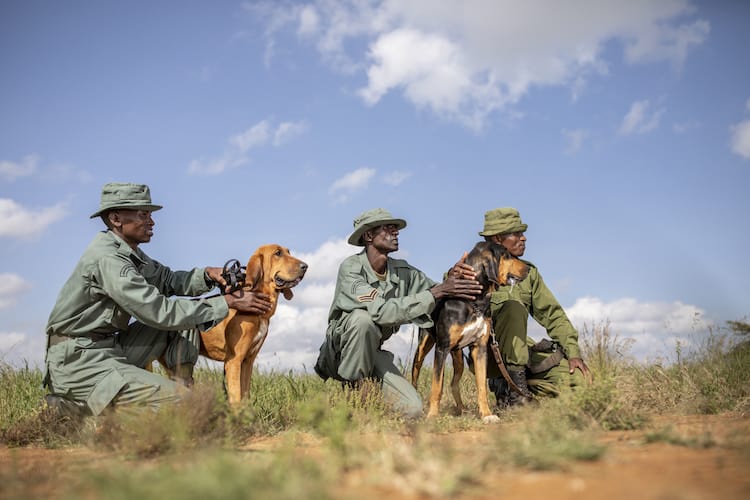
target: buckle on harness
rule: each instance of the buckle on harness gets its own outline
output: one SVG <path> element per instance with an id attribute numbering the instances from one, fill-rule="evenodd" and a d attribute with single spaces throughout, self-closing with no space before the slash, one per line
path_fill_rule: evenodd
<path id="1" fill-rule="evenodd" d="M 220 293 L 223 295 L 227 293 L 231 293 L 240 289 L 244 286 L 246 277 L 246 268 L 240 265 L 240 262 L 236 259 L 231 259 L 225 263 L 221 274 L 227 284 L 228 290 L 224 287 L 220 287 Z"/>

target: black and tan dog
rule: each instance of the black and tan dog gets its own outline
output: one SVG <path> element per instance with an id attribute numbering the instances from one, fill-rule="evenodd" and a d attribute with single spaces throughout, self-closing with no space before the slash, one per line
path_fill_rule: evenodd
<path id="1" fill-rule="evenodd" d="M 445 361 L 449 352 L 452 357 L 454 370 L 451 389 L 459 414 L 464 409 L 459 386 L 464 366 L 462 351 L 464 347 L 469 347 L 473 361 L 477 387 L 478 408 L 484 422 L 493 422 L 499 419 L 489 410 L 486 379 L 487 348 L 491 333 L 490 294 L 500 286 L 511 285 L 526 278 L 529 268 L 525 263 L 514 257 L 503 246 L 490 242 L 482 241 L 477 243 L 465 259 L 465 263 L 472 266 L 482 287 L 482 294 L 473 302 L 460 299 L 448 299 L 439 301 L 432 314 L 434 325 L 431 329 L 421 329 L 412 369 L 412 384 L 416 387 L 423 362 L 431 349 L 435 346 L 435 356 L 428 414 L 428 418 L 438 416 L 443 387 Z"/>

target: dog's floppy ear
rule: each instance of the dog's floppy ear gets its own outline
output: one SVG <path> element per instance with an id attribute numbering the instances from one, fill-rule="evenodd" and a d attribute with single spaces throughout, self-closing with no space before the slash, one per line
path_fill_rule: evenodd
<path id="1" fill-rule="evenodd" d="M 282 292 L 286 300 L 291 300 L 293 297 L 293 293 L 291 289 L 287 288 L 284 288 Z"/>
<path id="2" fill-rule="evenodd" d="M 263 277 L 263 255 L 259 252 L 255 252 L 251 257 L 246 268 L 246 286 L 248 286 L 252 289 L 256 287 Z"/>

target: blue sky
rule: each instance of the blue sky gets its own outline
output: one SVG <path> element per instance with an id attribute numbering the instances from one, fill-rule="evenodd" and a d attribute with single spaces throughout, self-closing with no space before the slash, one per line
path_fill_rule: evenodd
<path id="1" fill-rule="evenodd" d="M 526 258 L 535 263 L 579 330 L 608 322 L 615 334 L 632 342 L 629 353 L 641 361 L 671 356 L 676 341 L 699 346 L 701 334 L 750 315 L 748 279 L 750 155 L 750 3 L 739 1 L 463 1 L 320 1 L 314 2 L 181 2 L 4 1 L 0 8 L 0 360 L 14 365 L 42 363 L 44 352 L 44 326 L 59 290 L 102 222 L 88 218 L 98 207 L 101 185 L 113 181 L 147 183 L 163 209 L 155 214 L 155 237 L 142 250 L 174 269 L 221 264 L 233 257 L 245 262 L 257 246 L 270 242 L 284 244 L 311 266 L 294 299 L 280 305 L 258 362 L 263 369 L 309 369 L 323 337 L 338 263 L 356 249 L 345 244 L 355 215 L 379 206 L 408 221 L 397 254 L 436 279 L 478 240 L 486 209 L 515 206 L 529 226 Z M 413 351 L 413 332 L 406 327 L 388 346 L 404 359 Z"/>

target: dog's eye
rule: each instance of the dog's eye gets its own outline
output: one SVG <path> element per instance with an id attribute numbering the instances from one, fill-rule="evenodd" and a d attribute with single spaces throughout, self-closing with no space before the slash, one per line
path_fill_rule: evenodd
<path id="1" fill-rule="evenodd" d="M 279 249 L 278 248 L 274 254 L 275 256 L 280 257 L 282 255 L 282 251 Z"/>

